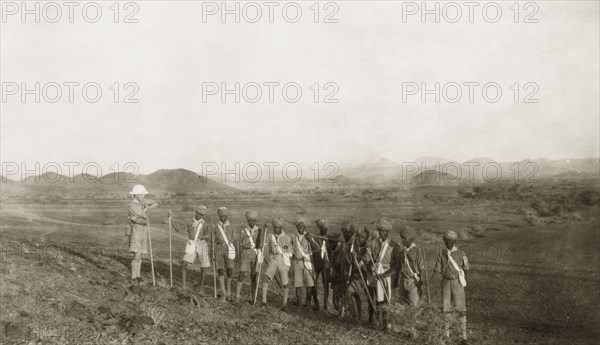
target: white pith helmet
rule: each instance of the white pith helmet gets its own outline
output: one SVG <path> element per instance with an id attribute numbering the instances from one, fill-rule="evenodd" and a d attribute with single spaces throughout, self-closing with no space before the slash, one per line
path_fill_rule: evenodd
<path id="1" fill-rule="evenodd" d="M 148 194 L 148 193 L 144 186 L 137 184 L 139 185 L 135 185 L 132 190 L 129 194 L 132 195 L 144 195 Z"/>

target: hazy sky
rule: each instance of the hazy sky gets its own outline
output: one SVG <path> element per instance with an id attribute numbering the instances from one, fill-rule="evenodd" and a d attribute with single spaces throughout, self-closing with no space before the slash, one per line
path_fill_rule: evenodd
<path id="1" fill-rule="evenodd" d="M 225 162 L 280 161 L 359 163 L 385 158 L 401 162 L 424 156 L 437 156 L 460 160 L 484 156 L 504 161 L 543 157 L 552 159 L 594 157 L 599 156 L 599 4 L 595 1 L 567 1 L 537 2 L 539 9 L 531 18 L 539 23 L 522 23 L 535 8 L 520 8 L 518 22 L 514 23 L 513 1 L 499 3 L 503 12 L 497 23 L 488 23 L 480 12 L 483 5 L 474 9 L 474 23 L 470 23 L 466 6 L 458 23 L 435 22 L 432 14 L 423 24 L 419 15 L 408 16 L 404 24 L 402 3 L 387 1 L 337 2 L 336 24 L 321 22 L 336 8 L 320 6 L 319 23 L 314 23 L 313 2 L 294 2 L 303 9 L 298 23 L 287 23 L 281 13 L 284 2 L 274 9 L 274 23 L 269 23 L 267 6 L 257 24 L 244 21 L 255 16 L 251 7 L 237 24 L 231 14 L 224 24 L 218 15 L 209 16 L 203 24 L 203 3 L 188 1 L 135 1 L 139 8 L 134 17 L 139 23 L 114 23 L 111 2 L 99 2 L 103 14 L 97 23 L 87 23 L 82 16 L 82 5 L 74 9 L 74 23 L 69 23 L 66 6 L 58 23 L 36 23 L 31 15 L 23 24 L 19 15 L 7 15 L 13 8 L 4 9 L 1 30 L 1 75 L 4 97 L 1 107 L 1 160 L 5 162 L 97 162 L 105 168 L 113 162 L 136 162 L 143 174 L 161 168 L 181 167 L 198 170 L 203 161 Z M 218 93 L 203 100 L 203 82 L 248 85 L 248 99 L 255 96 L 254 82 L 261 86 L 262 98 L 255 104 L 229 96 L 223 104 Z M 438 104 L 430 94 L 422 104 L 420 92 L 403 100 L 403 83 L 424 83 L 432 90 L 436 81 L 446 87 L 447 99 L 455 96 L 454 84 L 461 86 L 462 98 L 454 104 L 442 98 Z M 100 84 L 103 97 L 96 103 L 86 102 L 81 95 L 82 85 L 92 82 Z M 13 96 L 10 88 L 23 82 L 31 89 L 40 81 L 40 104 L 29 94 L 23 104 L 20 90 Z M 297 82 L 303 93 L 297 104 L 286 101 L 281 94 L 283 84 Z M 496 82 L 503 94 L 496 104 L 483 99 L 481 85 Z M 122 89 L 126 81 L 138 85 L 137 103 L 122 103 L 122 99 L 134 88 Z M 47 102 L 41 89 L 46 86 L 47 98 L 53 98 L 55 88 L 48 82 L 61 84 L 62 98 L 56 103 Z M 323 88 L 329 82 L 337 84 L 336 103 L 322 103 L 334 87 Z M 266 82 L 280 83 L 270 104 Z M 73 103 L 69 103 L 67 82 L 77 82 Z M 109 88 L 116 82 L 120 82 L 119 104 L 113 101 L 114 92 Z M 475 82 L 473 103 L 469 103 L 467 82 Z M 312 85 L 319 82 L 319 103 L 314 103 Z M 535 90 L 536 103 L 524 103 L 523 98 Z M 514 83 L 520 84 L 519 101 L 514 103 Z M 119 22 L 135 8 L 121 8 Z M 294 7 L 289 5 L 287 19 L 294 19 Z M 56 15 L 50 7 L 45 14 L 50 19 Z M 486 18 L 493 19 L 495 10 L 491 7 Z M 448 20 L 455 16 L 452 8 L 448 8 Z M 90 19 L 95 9 L 88 9 Z M 487 95 L 495 96 L 493 87 Z"/>

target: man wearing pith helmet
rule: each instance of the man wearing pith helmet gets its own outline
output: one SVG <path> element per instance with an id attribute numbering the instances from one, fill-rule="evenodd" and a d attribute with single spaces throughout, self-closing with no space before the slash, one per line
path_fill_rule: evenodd
<path id="1" fill-rule="evenodd" d="M 155 202 L 144 198 L 148 193 L 143 185 L 135 185 L 130 193 L 133 197 L 128 206 L 129 235 L 130 249 L 133 255 L 131 263 L 131 278 L 133 282 L 142 283 L 140 274 L 142 261 L 140 255 L 148 253 L 148 216 L 147 211 L 159 205 Z"/>
<path id="2" fill-rule="evenodd" d="M 246 277 L 250 274 L 251 286 L 251 296 L 254 296 L 254 292 L 256 288 L 258 264 L 264 258 L 261 249 L 262 232 L 267 230 L 267 224 L 264 225 L 262 230 L 257 226 L 258 212 L 256 211 L 247 211 L 245 214 L 248 225 L 243 230 L 242 228 L 240 250 L 241 248 L 241 261 L 239 274 L 236 287 L 236 303 L 238 303 L 240 299 L 241 288 Z"/>
<path id="3" fill-rule="evenodd" d="M 443 238 L 445 246 L 437 256 L 434 271 L 440 273 L 442 277 L 442 309 L 445 320 L 444 331 L 446 338 L 450 337 L 449 325 L 452 319 L 452 312 L 457 311 L 462 338 L 462 344 L 467 344 L 466 313 L 466 304 L 464 287 L 466 287 L 466 281 L 464 271 L 469 270 L 469 264 L 465 253 L 456 247 L 457 233 L 450 230 L 444 234 Z"/>
<path id="4" fill-rule="evenodd" d="M 424 274 L 425 267 L 423 250 L 418 247 L 415 242 L 417 233 L 415 229 L 410 227 L 405 227 L 401 232 L 402 246 L 403 244 L 401 259 L 401 273 L 399 278 L 400 296 L 404 302 L 412 306 L 418 306 L 422 292 L 422 286 L 428 284 L 427 280 Z"/>

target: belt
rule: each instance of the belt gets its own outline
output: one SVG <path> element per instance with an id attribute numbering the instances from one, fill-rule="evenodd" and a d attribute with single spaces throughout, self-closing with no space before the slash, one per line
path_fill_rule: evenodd
<path id="1" fill-rule="evenodd" d="M 443 280 L 454 280 L 458 279 L 458 277 L 450 278 L 444 277 Z"/>

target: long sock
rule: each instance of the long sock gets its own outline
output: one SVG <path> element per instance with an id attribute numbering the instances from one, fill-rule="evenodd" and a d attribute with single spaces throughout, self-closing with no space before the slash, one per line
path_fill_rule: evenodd
<path id="1" fill-rule="evenodd" d="M 267 295 L 269 284 L 267 283 L 263 283 L 262 290 L 262 302 L 266 304 L 267 302 Z"/>
<path id="2" fill-rule="evenodd" d="M 182 268 L 182 285 L 183 289 L 186 289 L 186 284 L 187 272 L 186 268 Z"/>
<path id="3" fill-rule="evenodd" d="M 283 305 L 284 307 L 287 306 L 289 290 L 290 289 L 286 287 L 284 288 L 283 289 Z"/>
<path id="4" fill-rule="evenodd" d="M 226 299 L 227 293 L 225 285 L 225 280 L 224 276 L 220 276 L 218 277 L 220 286 L 222 291 L 222 299 Z"/>
<path id="5" fill-rule="evenodd" d="M 300 287 L 296 287 L 295 289 L 296 297 L 296 302 L 299 307 L 301 304 L 301 297 L 300 299 L 301 293 L 301 289 Z"/>
<path id="6" fill-rule="evenodd" d="M 226 286 L 227 298 L 230 298 L 231 296 L 231 286 L 232 278 L 227 278 L 226 281 Z"/>
<path id="7" fill-rule="evenodd" d="M 312 289 L 309 287 L 304 288 L 306 289 L 305 296 L 305 300 L 304 305 L 308 307 L 311 305 Z"/>
<path id="8" fill-rule="evenodd" d="M 204 283 L 206 274 L 206 270 L 203 268 L 202 270 L 201 268 L 201 273 L 200 286 L 200 290 L 202 290 L 204 286 Z"/>
<path id="9" fill-rule="evenodd" d="M 236 302 L 239 302 L 240 298 L 241 289 L 243 284 L 243 282 L 239 281 L 237 281 L 236 288 Z"/>
<path id="10" fill-rule="evenodd" d="M 137 260 L 136 261 L 135 259 L 131 261 L 131 275 L 132 279 L 138 278 L 140 277 L 141 265 L 141 259 Z"/>
<path id="11" fill-rule="evenodd" d="M 453 316 L 449 313 L 444 313 L 444 322 L 445 320 L 444 327 L 444 333 L 445 337 L 449 338 L 450 336 L 450 325 L 452 317 Z"/>
<path id="12" fill-rule="evenodd" d="M 320 308 L 319 302 L 318 300 L 317 289 L 316 285 L 311 288 L 311 290 L 312 296 L 314 301 L 315 309 L 319 310 Z"/>
<path id="13" fill-rule="evenodd" d="M 467 339 L 467 323 L 466 316 L 462 316 L 458 318 L 459 320 L 461 333 L 462 335 L 462 339 Z"/>

